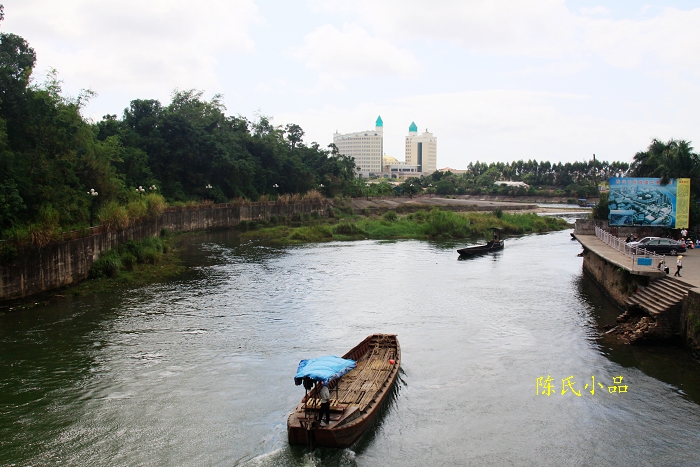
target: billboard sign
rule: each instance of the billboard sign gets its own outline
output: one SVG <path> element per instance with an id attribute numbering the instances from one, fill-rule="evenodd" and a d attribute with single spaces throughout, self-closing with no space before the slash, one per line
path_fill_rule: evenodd
<path id="1" fill-rule="evenodd" d="M 688 223 L 690 192 L 690 179 L 672 179 L 669 184 L 662 185 L 660 178 L 610 178 L 609 183 L 609 190 L 608 205 L 610 212 L 608 221 L 610 226 L 656 226 L 670 228 L 680 228 L 687 227 Z"/>

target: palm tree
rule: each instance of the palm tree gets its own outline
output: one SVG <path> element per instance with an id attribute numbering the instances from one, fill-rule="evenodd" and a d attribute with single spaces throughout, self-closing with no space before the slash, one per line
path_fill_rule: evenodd
<path id="1" fill-rule="evenodd" d="M 654 139 L 646 151 L 635 154 L 631 169 L 631 175 L 638 177 L 659 177 L 662 184 L 667 184 L 673 178 L 691 178 L 691 187 L 700 195 L 700 156 L 694 153 L 690 141 L 670 139 L 667 143 Z"/>

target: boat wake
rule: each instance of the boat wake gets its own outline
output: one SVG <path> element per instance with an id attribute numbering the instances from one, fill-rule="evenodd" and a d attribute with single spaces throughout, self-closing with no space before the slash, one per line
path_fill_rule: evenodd
<path id="1" fill-rule="evenodd" d="M 357 467 L 356 456 L 355 452 L 350 449 L 326 449 L 322 448 L 311 451 L 307 449 L 297 449 L 289 447 L 285 447 L 256 457 L 240 464 L 243 467 L 325 467 L 329 466 L 348 467 Z"/>

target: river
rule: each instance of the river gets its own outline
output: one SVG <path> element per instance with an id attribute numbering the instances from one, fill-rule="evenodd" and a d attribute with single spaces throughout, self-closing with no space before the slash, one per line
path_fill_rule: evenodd
<path id="1" fill-rule="evenodd" d="M 454 251 L 465 243 L 405 241 L 355 241 L 277 248 L 258 243 L 241 244 L 234 231 L 196 234 L 185 238 L 180 251 L 190 270 L 175 280 L 87 297 L 67 298 L 24 311 L 0 314 L 0 465 L 142 466 L 265 466 L 586 465 L 700 466 L 700 366 L 684 351 L 669 347 L 629 347 L 604 338 L 604 327 L 620 313 L 582 271 L 579 243 L 570 241 L 569 231 L 507 239 L 503 252 L 461 261 Z M 292 381 L 299 359 L 344 352 L 373 332 L 397 333 L 402 347 L 402 370 L 398 384 L 378 423 L 350 449 L 311 451 L 287 445 L 285 419 L 304 394 Z"/>

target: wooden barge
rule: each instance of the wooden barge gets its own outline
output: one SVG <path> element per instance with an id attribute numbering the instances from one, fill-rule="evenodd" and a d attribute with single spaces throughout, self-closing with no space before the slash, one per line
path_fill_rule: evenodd
<path id="1" fill-rule="evenodd" d="M 319 421 L 320 399 L 317 393 L 321 389 L 318 385 L 311 390 L 288 417 L 287 424 L 289 444 L 296 445 L 345 448 L 353 444 L 368 427 L 379 411 L 397 378 L 400 366 L 400 347 L 396 335 L 384 334 L 375 334 L 369 336 L 342 357 L 355 360 L 357 366 L 342 377 L 329 383 L 331 416 L 329 425 L 321 425 Z"/>

